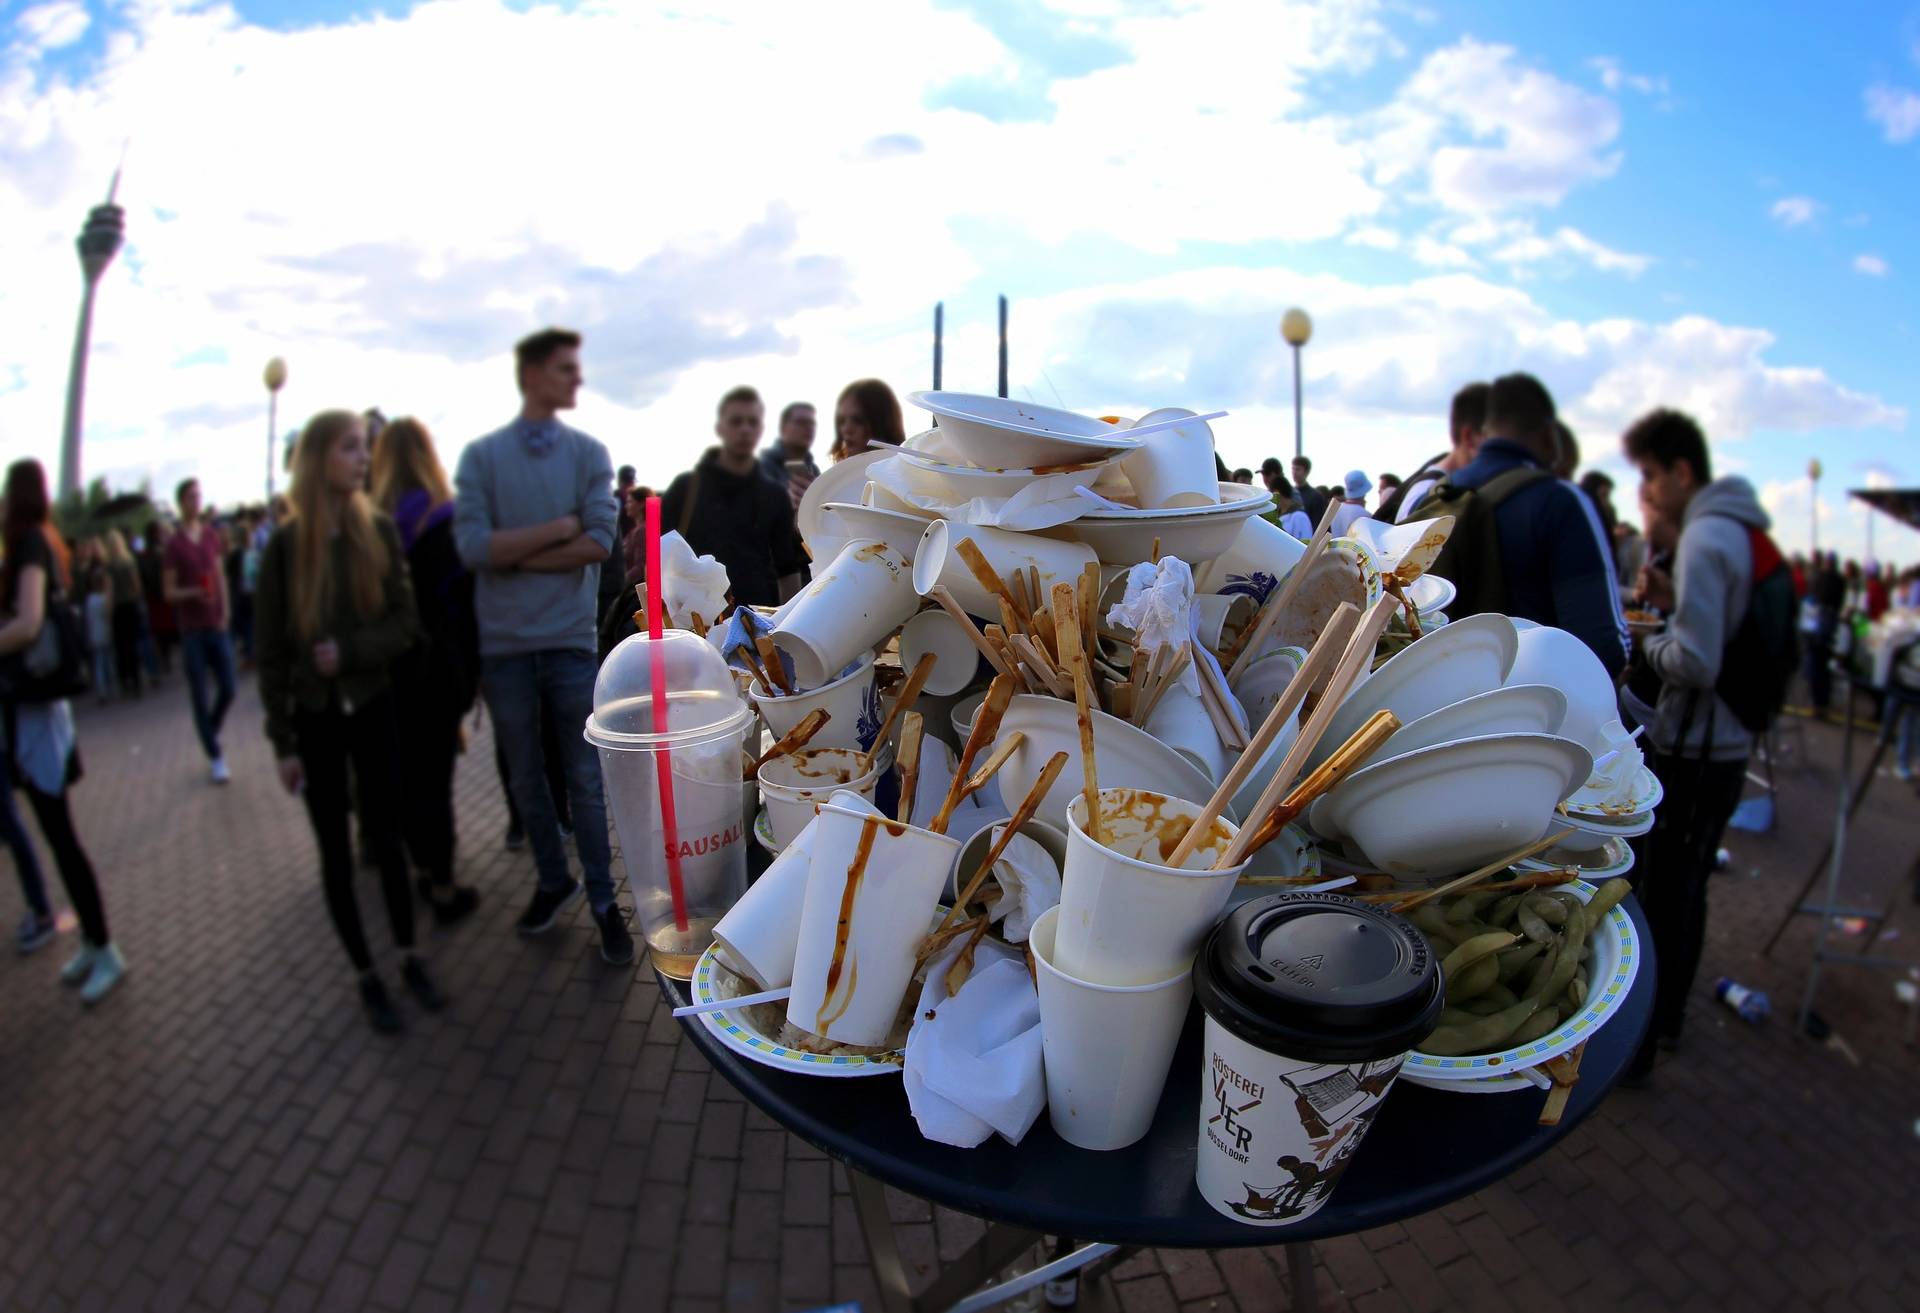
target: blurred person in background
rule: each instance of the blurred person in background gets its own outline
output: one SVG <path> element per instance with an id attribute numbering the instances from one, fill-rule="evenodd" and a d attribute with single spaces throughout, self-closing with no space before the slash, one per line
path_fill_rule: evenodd
<path id="1" fill-rule="evenodd" d="M 1251 469 L 1244 467 L 1233 469 L 1229 481 L 1246 486 L 1251 486 L 1253 482 L 1253 473 Z"/>
<path id="2" fill-rule="evenodd" d="M 835 435 L 829 458 L 836 463 L 862 453 L 875 443 L 899 447 L 905 440 L 904 424 L 899 403 L 892 390 L 882 380 L 869 378 L 849 383 L 838 396 L 835 409 Z"/>
<path id="3" fill-rule="evenodd" d="M 128 968 L 110 935 L 96 873 L 75 831 L 67 791 L 82 775 L 72 711 L 68 700 L 29 701 L 10 694 L 4 702 L 6 774 L 27 796 L 82 931 L 83 945 L 61 970 L 61 982 L 78 988 L 83 1003 L 95 1004 L 120 983 Z M 8 470 L 4 492 L 4 563 L 0 565 L 0 660 L 22 653 L 36 642 L 54 606 L 65 605 L 70 575 L 68 550 L 52 522 L 45 473 L 37 460 L 17 460 Z M 23 924 L 20 944 L 37 948 L 52 928 L 39 918 L 51 915 L 42 889 L 37 900 L 29 895 L 29 907 L 36 920 L 35 934 L 29 937 Z"/>
<path id="4" fill-rule="evenodd" d="M 452 784 L 460 746 L 460 723 L 477 698 L 479 675 L 478 633 L 473 604 L 473 577 L 460 560 L 452 535 L 453 492 L 428 430 L 419 420 L 403 417 L 389 422 L 382 431 L 372 464 L 373 502 L 393 521 L 406 561 L 422 639 L 394 664 L 402 777 L 406 786 L 400 829 L 413 865 L 423 871 L 416 883 L 440 925 L 452 925 L 468 916 L 480 902 L 476 889 L 453 882 L 456 827 Z"/>
<path id="5" fill-rule="evenodd" d="M 742 385 L 724 394 L 716 408 L 715 434 L 719 444 L 706 450 L 692 470 L 674 479 L 661 501 L 662 532 L 678 531 L 696 554 L 712 556 L 726 568 L 733 600 L 740 605 L 777 606 L 799 590 L 807 563 L 795 525 L 794 505 L 783 486 L 768 476 L 756 452 L 763 426 L 764 406 L 756 390 Z"/>
<path id="6" fill-rule="evenodd" d="M 1461 388 L 1452 399 L 1449 417 L 1449 450 L 1426 462 L 1403 484 L 1393 497 L 1384 497 L 1376 512 L 1376 518 L 1393 523 L 1404 522 L 1420 502 L 1445 475 L 1465 466 L 1476 454 L 1484 433 L 1487 400 L 1490 390 L 1489 384 L 1476 382 Z"/>
<path id="7" fill-rule="evenodd" d="M 105 571 L 96 569 L 91 573 L 90 588 L 83 601 L 83 620 L 91 660 L 95 693 L 100 704 L 104 705 L 112 700 L 117 681 L 112 640 L 112 584 Z"/>
<path id="8" fill-rule="evenodd" d="M 1836 552 L 1816 553 L 1807 599 L 1802 612 L 1802 633 L 1805 644 L 1805 671 L 1812 708 L 1817 715 L 1826 716 L 1830 705 L 1832 679 L 1830 661 L 1835 637 L 1847 596 L 1846 582 L 1840 571 Z"/>
<path id="9" fill-rule="evenodd" d="M 1312 467 L 1312 460 L 1302 455 L 1294 458 L 1291 463 L 1291 476 L 1295 498 L 1317 528 L 1329 501 L 1327 494 L 1311 485 L 1310 478 Z"/>
<path id="10" fill-rule="evenodd" d="M 1372 488 L 1371 482 L 1363 471 L 1357 469 L 1348 472 L 1341 488 L 1337 490 L 1339 506 L 1334 515 L 1331 532 L 1334 537 L 1343 536 L 1355 521 L 1367 517 L 1366 499 Z"/>
<path id="11" fill-rule="evenodd" d="M 222 536 L 202 515 L 202 499 L 198 479 L 187 478 L 176 487 L 180 526 L 167 542 L 163 562 L 163 591 L 179 625 L 196 733 L 211 764 L 212 782 L 224 785 L 232 779 L 218 738 L 235 693 L 233 653 L 227 630 L 228 601 Z M 207 679 L 215 681 L 215 699 L 208 703 Z"/>
<path id="12" fill-rule="evenodd" d="M 391 521 L 377 511 L 365 491 L 370 467 L 365 418 L 343 409 L 318 413 L 303 427 L 294 456 L 291 521 L 271 535 L 262 564 L 258 605 L 261 697 L 280 780 L 290 794 L 303 796 L 319 850 L 324 896 L 336 931 L 357 975 L 362 1007 L 376 1032 L 395 1033 L 401 1019 L 373 962 L 354 890 L 349 812 L 358 813 L 363 841 L 377 866 L 394 943 L 403 955 L 401 979 L 423 1009 L 438 1010 L 445 1001 L 415 950 L 414 910 L 398 828 L 403 782 L 393 669 L 419 636 L 419 623 L 400 541 Z"/>
<path id="13" fill-rule="evenodd" d="M 1384 472 L 1377 475 L 1375 479 L 1377 498 L 1376 506 L 1382 506 L 1397 493 L 1403 482 L 1398 475 L 1388 472 Z"/>
<path id="14" fill-rule="evenodd" d="M 760 468 L 769 479 L 786 490 L 795 509 L 820 470 L 812 455 L 817 429 L 816 408 L 809 402 L 791 402 L 781 411 L 776 440 L 759 453 Z"/>
<path id="15" fill-rule="evenodd" d="M 111 634 L 121 691 L 136 698 L 141 695 L 140 650 L 144 605 L 140 571 L 119 529 L 109 529 L 104 537 L 107 568 L 112 587 Z"/>
<path id="16" fill-rule="evenodd" d="M 177 647 L 177 623 L 171 605 L 166 601 L 164 583 L 164 560 L 171 529 L 164 520 L 154 519 L 148 524 L 136 557 L 146 609 L 144 628 L 148 675 L 156 684 L 162 675 L 172 673 L 172 648 Z"/>

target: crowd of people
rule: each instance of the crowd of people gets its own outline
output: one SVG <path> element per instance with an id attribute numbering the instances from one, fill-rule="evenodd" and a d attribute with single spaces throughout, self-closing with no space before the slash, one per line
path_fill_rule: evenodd
<path id="1" fill-rule="evenodd" d="M 469 712 L 484 703 L 509 812 L 508 848 L 531 846 L 535 877 L 517 932 L 539 936 L 584 897 L 606 962 L 631 963 L 636 947 L 617 901 L 598 758 L 576 729 L 589 717 L 599 659 L 632 627 L 633 587 L 643 579 L 645 485 L 598 440 L 562 422 L 584 382 L 579 334 L 548 328 L 515 346 L 519 414 L 464 448 L 451 479 L 423 423 L 342 409 L 318 413 L 299 432 L 288 495 L 269 506 L 210 520 L 194 479 L 175 489 L 176 519 L 155 518 L 132 543 L 111 530 L 67 548 L 50 516 L 43 470 L 18 461 L 6 476 L 0 671 L 13 678 L 62 606 L 75 616 L 79 687 L 136 697 L 182 658 L 194 726 L 217 784 L 231 780 L 221 736 L 239 665 L 255 665 L 279 782 L 304 805 L 314 833 L 325 903 L 373 1027 L 396 1032 L 402 1014 L 374 960 L 353 888 L 357 864 L 376 870 L 406 994 L 427 1011 L 446 1002 L 418 946 L 417 906 L 451 927 L 479 906 L 478 891 L 457 882 L 453 776 Z M 1436 569 L 1455 583 L 1454 618 L 1491 610 L 1575 633 L 1619 684 L 1624 719 L 1644 727 L 1666 798 L 1635 871 L 1661 964 L 1654 1028 L 1636 1071 L 1677 1040 L 1704 933 L 1707 877 L 1754 748 L 1801 648 L 1821 651 L 1852 616 L 1920 602 L 1920 574 L 1780 557 L 1750 483 L 1714 475 L 1706 436 L 1687 415 L 1656 409 L 1627 429 L 1620 450 L 1640 474 L 1641 531 L 1620 522 L 1605 473 L 1574 480 L 1580 448 L 1538 379 L 1515 374 L 1461 388 L 1449 408 L 1447 448 L 1405 478 L 1353 469 L 1338 484 L 1314 485 L 1310 459 L 1264 460 L 1258 476 L 1275 499 L 1267 518 L 1303 540 L 1324 520 L 1343 533 L 1364 516 L 1395 523 L 1451 514 L 1456 528 Z M 790 401 L 766 442 L 764 400 L 741 386 L 718 399 L 711 447 L 663 490 L 662 525 L 726 566 L 735 603 L 777 605 L 803 586 L 810 567 L 795 522 L 801 498 L 818 475 L 816 407 Z M 65 799 L 81 768 L 69 699 L 15 690 L 7 699 L 9 753 L 0 753 L 0 815 L 28 908 L 17 938 L 24 953 L 52 940 L 55 921 L 34 851 L 13 804 L 13 785 L 25 792 L 81 926 L 83 946 L 61 973 L 91 1003 L 127 972 Z M 899 401 L 883 381 L 850 383 L 835 404 L 829 462 L 906 440 Z M 1661 632 L 1633 637 L 1626 604 L 1664 615 Z M 1805 667 L 1816 708 L 1827 704 L 1824 660 Z M 1250 484 L 1252 469 L 1220 473 Z"/>

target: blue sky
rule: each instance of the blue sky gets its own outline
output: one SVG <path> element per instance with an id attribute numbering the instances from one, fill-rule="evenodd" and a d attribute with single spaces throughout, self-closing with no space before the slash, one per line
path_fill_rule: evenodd
<path id="1" fill-rule="evenodd" d="M 1290 302 L 1316 314 L 1307 366 L 1308 444 L 1322 475 L 1410 466 L 1443 443 L 1445 397 L 1468 378 L 1527 367 L 1553 386 L 1592 463 L 1612 464 L 1620 426 L 1662 401 L 1698 412 L 1726 469 L 1751 477 L 1780 517 L 1783 544 L 1806 542 L 1806 459 L 1824 459 L 1823 539 L 1859 551 L 1865 535 L 1837 486 L 1919 482 L 1912 281 L 1920 267 L 1920 6 L 1398 4 L 1012 2 L 690 6 L 356 3 L 49 0 L 0 11 L 0 217 L 11 233 L 0 314 L 0 445 L 53 457 L 76 283 L 70 241 L 128 135 L 129 247 L 103 287 L 88 424 L 88 469 L 123 484 L 196 470 L 226 499 L 259 495 L 260 361 L 280 353 L 292 363 L 285 414 L 345 403 L 422 414 L 450 451 L 512 409 L 505 351 L 521 326 L 556 318 L 587 331 L 590 390 L 579 420 L 662 482 L 700 450 L 716 395 L 738 379 L 821 402 L 863 373 L 924 387 L 931 302 L 948 302 L 950 385 L 991 388 L 993 295 L 1013 297 L 1014 390 L 1092 410 L 1230 408 L 1216 432 L 1230 461 L 1250 464 L 1290 443 L 1290 375 L 1272 326 Z M 1920 537 L 1881 525 L 1880 554 L 1920 558 Z M 551 124 L 511 106 L 556 106 Z"/>

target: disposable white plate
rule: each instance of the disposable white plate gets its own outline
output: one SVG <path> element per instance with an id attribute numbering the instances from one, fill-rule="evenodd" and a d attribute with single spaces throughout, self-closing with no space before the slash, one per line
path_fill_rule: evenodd
<path id="1" fill-rule="evenodd" d="M 985 469 L 1022 469 L 1079 462 L 1137 448 L 1141 441 L 1115 426 L 1079 413 L 1008 398 L 944 391 L 916 391 L 906 398 L 913 404 L 938 416 L 948 445 L 970 463 Z"/>
<path id="2" fill-rule="evenodd" d="M 770 817 L 763 807 L 757 814 L 753 827 L 753 833 L 756 840 L 770 854 L 777 855 L 781 852 L 783 846 L 777 843 L 772 833 Z"/>
<path id="3" fill-rule="evenodd" d="M 823 563 L 832 557 L 814 544 L 822 531 L 821 517 L 828 502 L 860 504 L 867 479 L 866 470 L 869 465 L 896 454 L 896 449 L 886 445 L 878 445 L 865 452 L 829 465 L 808 487 L 796 511 L 796 527 L 816 560 Z"/>
<path id="4" fill-rule="evenodd" d="M 1632 846 L 1623 838 L 1606 838 L 1597 848 L 1577 850 L 1560 845 L 1517 863 L 1515 868 L 1527 871 L 1547 871 L 1573 867 L 1581 878 L 1597 885 L 1607 879 L 1628 874 L 1636 864 Z"/>
<path id="5" fill-rule="evenodd" d="M 1584 788 L 1562 803 L 1560 809 L 1565 815 L 1587 817 L 1597 819 L 1618 819 L 1652 811 L 1664 798 L 1663 787 L 1655 774 L 1643 764 L 1638 770 L 1634 779 L 1631 796 L 1626 802 L 1606 803 L 1582 796 L 1588 793 Z"/>
<path id="6" fill-rule="evenodd" d="M 898 1075 L 903 1069 L 903 1057 L 896 1051 L 881 1055 L 829 1055 L 810 1053 L 780 1044 L 776 1037 L 756 1027 L 744 1009 L 696 1014 L 697 1020 L 729 1049 L 761 1065 L 802 1075 L 838 1078 Z M 703 1004 L 754 992 L 758 989 L 715 960 L 716 945 L 710 945 L 696 964 L 690 986 L 692 1002 Z M 784 1011 L 783 1004 L 772 1004 L 774 1008 Z"/>
<path id="7" fill-rule="evenodd" d="M 911 564 L 929 522 L 927 518 L 886 509 L 842 502 L 830 502 L 823 507 L 816 542 L 808 543 L 818 561 L 830 561 L 846 543 L 855 539 L 877 539 L 900 553 Z"/>
<path id="8" fill-rule="evenodd" d="M 1556 733 L 1566 711 L 1566 697 L 1560 690 L 1548 685 L 1511 685 L 1461 700 L 1404 725 L 1367 759 L 1370 764 L 1443 743 L 1501 733 Z"/>
<path id="9" fill-rule="evenodd" d="M 1509 618 L 1492 613 L 1468 617 L 1427 634 L 1398 653 L 1348 696 L 1308 760 L 1310 770 L 1329 757 L 1379 709 L 1391 709 L 1404 725 L 1454 703 L 1501 686 L 1517 652 L 1518 636 Z"/>
<path id="10" fill-rule="evenodd" d="M 1616 904 L 1592 938 L 1593 953 L 1589 961 L 1589 987 L 1586 1004 L 1575 1015 L 1538 1040 L 1493 1054 L 1450 1057 L 1431 1056 L 1415 1049 L 1407 1058 L 1402 1075 L 1427 1078 L 1419 1082 L 1478 1082 L 1537 1066 L 1572 1049 L 1598 1031 L 1622 1006 L 1639 969 L 1641 953 L 1632 920 L 1623 907 Z M 1596 885 L 1577 879 L 1561 887 L 1571 890 L 1582 902 L 1589 902 L 1597 892 Z M 1501 1088 L 1536 1088 L 1521 1077 L 1519 1084 Z"/>

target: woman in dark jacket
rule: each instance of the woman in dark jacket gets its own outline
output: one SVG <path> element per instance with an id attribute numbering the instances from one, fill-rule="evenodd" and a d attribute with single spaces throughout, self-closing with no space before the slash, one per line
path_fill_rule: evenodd
<path id="1" fill-rule="evenodd" d="M 477 890 L 453 883 L 455 831 L 453 776 L 460 745 L 460 723 L 477 695 L 479 662 L 473 578 L 459 559 L 452 536 L 452 491 L 428 430 L 416 419 L 402 418 L 385 425 L 376 446 L 373 467 L 373 499 L 393 520 L 406 553 L 415 602 L 425 637 L 395 668 L 405 789 L 403 832 L 414 865 L 426 872 L 417 881 L 439 924 L 448 926 L 470 914 L 479 902 Z"/>
<path id="2" fill-rule="evenodd" d="M 260 688 L 280 776 L 289 793 L 303 793 L 319 847 L 326 900 L 332 920 L 358 976 L 362 1002 L 375 1029 L 388 1034 L 401 1028 L 397 1012 L 373 964 L 354 893 L 349 810 L 358 810 L 367 847 L 379 872 L 394 942 L 405 955 L 401 979 L 423 1007 L 434 1011 L 445 1004 L 414 948 L 414 912 L 399 835 L 400 767 L 392 670 L 419 638 L 420 627 L 398 534 L 364 492 L 369 461 L 364 420 L 349 411 L 326 411 L 305 426 L 295 453 L 291 519 L 268 540 L 255 599 Z M 358 794 L 350 799 L 349 766 Z"/>

